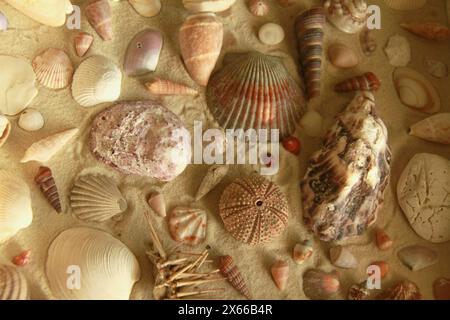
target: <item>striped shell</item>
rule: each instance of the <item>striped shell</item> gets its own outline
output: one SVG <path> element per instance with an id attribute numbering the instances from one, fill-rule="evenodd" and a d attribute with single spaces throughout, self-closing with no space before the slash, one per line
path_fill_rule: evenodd
<path id="1" fill-rule="evenodd" d="M 249 289 L 242 275 L 237 267 L 234 262 L 231 256 L 227 255 L 228 256 L 221 256 L 219 259 L 219 269 L 221 273 L 235 289 L 245 296 L 246 298 L 251 299 L 251 294 Z"/>
<path id="2" fill-rule="evenodd" d="M 365 0 L 326 0 L 324 3 L 324 7 L 326 11 L 327 18 L 335 27 L 344 32 L 352 34 L 356 33 L 362 30 L 367 24 L 367 20 L 369 16 L 368 6 Z"/>
<path id="3" fill-rule="evenodd" d="M 27 281 L 24 275 L 15 267 L 0 264 L 0 301 L 9 300 L 29 300 L 29 290 Z"/>
<path id="4" fill-rule="evenodd" d="M 381 82 L 375 74 L 371 72 L 364 73 L 365 74 L 347 79 L 339 83 L 335 87 L 335 91 L 338 92 L 363 91 L 374 91 L 378 90 L 381 85 Z"/>
<path id="5" fill-rule="evenodd" d="M 35 178 L 35 182 L 39 187 L 42 193 L 48 201 L 53 208 L 59 213 L 61 213 L 62 209 L 59 195 L 58 191 L 51 169 L 47 167 L 40 167 L 38 173 Z"/>
<path id="6" fill-rule="evenodd" d="M 230 129 L 280 129 L 280 138 L 291 135 L 294 131 L 297 124 L 305 109 L 305 103 L 302 91 L 290 75 L 278 58 L 255 52 L 239 55 L 235 60 L 213 75 L 208 85 L 206 95 L 208 106 L 215 118 L 223 128 Z"/>
<path id="7" fill-rule="evenodd" d="M 427 0 L 384 0 L 387 6 L 388 6 L 393 9 L 405 11 L 409 10 L 413 10 L 422 8 L 426 4 Z"/>
<path id="8" fill-rule="evenodd" d="M 196 245 L 203 242 L 206 238 L 207 216 L 206 212 L 203 210 L 194 208 L 176 207 L 171 213 L 169 219 L 169 228 L 171 236 L 175 241 L 190 245 Z"/>
<path id="9" fill-rule="evenodd" d="M 288 217 L 288 208 L 287 199 L 277 185 L 261 176 L 253 175 L 246 177 L 237 179 L 226 188 L 221 196 L 219 206 L 219 212 L 227 231 L 236 239 L 244 243 L 253 245 L 262 244 L 270 242 L 282 232 L 287 225 Z"/>
<path id="10" fill-rule="evenodd" d="M 65 52 L 61 49 L 49 48 L 39 55 L 35 57 L 32 63 L 37 79 L 42 85 L 50 89 L 62 89 L 66 87 L 71 83 L 74 70 L 71 60 Z"/>

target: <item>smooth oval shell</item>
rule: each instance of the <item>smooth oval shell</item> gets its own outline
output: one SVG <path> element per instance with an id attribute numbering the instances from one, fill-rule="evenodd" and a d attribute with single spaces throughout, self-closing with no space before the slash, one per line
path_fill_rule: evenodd
<path id="1" fill-rule="evenodd" d="M 221 12 L 229 9 L 237 0 L 183 0 L 183 4 L 186 9 L 192 12 Z"/>
<path id="2" fill-rule="evenodd" d="M 30 294 L 27 280 L 20 270 L 16 267 L 0 264 L 0 301 L 11 300 L 28 300 Z"/>
<path id="3" fill-rule="evenodd" d="M 31 1 L 15 0 L 6 0 L 6 2 L 18 10 L 32 19 L 42 24 L 47 25 L 53 27 L 59 27 L 65 24 L 66 20 L 66 15 L 73 12 L 73 7 L 70 0 L 35 0 Z"/>
<path id="4" fill-rule="evenodd" d="M 50 89 L 62 89 L 66 87 L 71 83 L 74 70 L 70 59 L 64 51 L 60 49 L 49 48 L 39 55 L 35 57 L 32 63 L 37 79 L 42 85 Z"/>
<path id="5" fill-rule="evenodd" d="M 450 113 L 438 113 L 423 120 L 411 126 L 410 129 L 409 134 L 416 137 L 429 141 L 443 144 L 450 145 Z"/>
<path id="6" fill-rule="evenodd" d="M 358 267 L 358 262 L 353 254 L 346 248 L 342 246 L 336 246 L 331 248 L 329 252 L 330 254 L 330 260 L 332 264 L 338 267 L 348 269 L 354 269 Z"/>
<path id="7" fill-rule="evenodd" d="M 384 0 L 384 1 L 390 8 L 398 10 L 406 11 L 418 9 L 422 8 L 427 2 L 427 0 Z"/>
<path id="8" fill-rule="evenodd" d="M 0 148 L 5 144 L 10 134 L 11 130 L 11 125 L 9 121 L 5 116 L 1 115 L 0 116 Z"/>
<path id="9" fill-rule="evenodd" d="M 8 22 L 7 18 L 4 14 L 4 13 L 0 11 L 0 31 L 6 31 L 8 28 Z"/>
<path id="10" fill-rule="evenodd" d="M 204 210 L 184 207 L 175 207 L 172 211 L 169 217 L 169 229 L 171 236 L 175 241 L 190 245 L 196 245 L 204 242 L 206 237 L 207 219 L 207 215 Z"/>
<path id="11" fill-rule="evenodd" d="M 159 0 L 128 0 L 131 5 L 136 11 L 139 14 L 144 17 L 153 17 L 157 15 L 158 15 L 161 10 L 161 1 Z"/>
<path id="12" fill-rule="evenodd" d="M 368 6 L 365 0 L 360 0 L 356 1 L 352 0 L 326 0 L 323 5 L 325 9 L 328 21 L 330 21 L 335 27 L 344 32 L 352 34 L 356 33 L 362 30 L 367 24 L 367 20 L 369 16 Z"/>
<path id="13" fill-rule="evenodd" d="M 329 46 L 328 51 L 328 56 L 331 62 L 335 67 L 342 68 L 351 68 L 357 66 L 359 62 L 359 59 L 355 52 L 349 47 L 342 44 L 336 43 Z"/>
<path id="14" fill-rule="evenodd" d="M 313 300 L 326 300 L 334 298 L 336 294 L 340 291 L 340 282 L 336 271 L 328 273 L 324 271 L 317 269 L 308 269 L 303 275 L 303 290 L 305 295 L 309 298 Z"/>
<path id="15" fill-rule="evenodd" d="M 399 250 L 397 255 L 403 264 L 413 271 L 418 271 L 424 269 L 437 263 L 438 259 L 436 252 L 426 247 L 421 246 L 417 245 L 414 245 L 403 248 Z"/>
<path id="16" fill-rule="evenodd" d="M 260 27 L 260 28 L 258 32 L 258 36 L 260 41 L 264 44 L 269 45 L 276 45 L 280 43 L 284 40 L 285 36 L 284 29 L 279 25 L 275 23 L 267 23 Z"/>
<path id="17" fill-rule="evenodd" d="M 108 41 L 113 39 L 112 13 L 112 11 L 108 0 L 92 0 L 85 8 L 85 14 L 89 22 L 103 40 Z"/>
<path id="18" fill-rule="evenodd" d="M 153 29 L 146 29 L 136 34 L 129 44 L 125 57 L 124 64 L 124 73 L 130 76 L 136 76 L 155 71 L 159 61 L 159 59 L 163 44 L 163 35 L 159 30 Z"/>
<path id="19" fill-rule="evenodd" d="M 44 125 L 45 121 L 41 113 L 37 110 L 32 108 L 28 108 L 22 112 L 19 118 L 18 123 L 19 127 L 24 130 L 30 132 L 37 131 L 41 129 Z"/>
<path id="20" fill-rule="evenodd" d="M 106 232 L 91 228 L 79 227 L 65 230 L 54 239 L 49 248 L 46 266 L 46 273 L 52 293 L 57 299 L 66 300 L 128 300 L 134 284 L 140 277 L 140 268 L 136 258 L 126 245 Z M 76 276 L 81 277 L 81 286 L 77 289 Z"/>
<path id="21" fill-rule="evenodd" d="M 79 57 L 83 57 L 87 52 L 90 48 L 94 40 L 93 36 L 87 33 L 83 32 L 79 32 L 74 38 L 74 42 L 75 50 L 77 54 Z"/>

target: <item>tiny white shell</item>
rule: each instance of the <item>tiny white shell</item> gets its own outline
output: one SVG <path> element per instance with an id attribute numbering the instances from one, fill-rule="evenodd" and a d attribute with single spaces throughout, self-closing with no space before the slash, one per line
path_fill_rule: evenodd
<path id="1" fill-rule="evenodd" d="M 41 113 L 35 109 L 29 108 L 24 111 L 21 114 L 19 118 L 18 123 L 19 127 L 24 130 L 30 132 L 39 130 L 43 127 L 45 122 L 43 117 Z"/>
<path id="2" fill-rule="evenodd" d="M 270 45 L 276 45 L 280 43 L 284 40 L 285 36 L 284 30 L 283 29 L 280 25 L 273 23 L 265 23 L 259 30 L 258 35 L 259 39 L 263 44 Z"/>

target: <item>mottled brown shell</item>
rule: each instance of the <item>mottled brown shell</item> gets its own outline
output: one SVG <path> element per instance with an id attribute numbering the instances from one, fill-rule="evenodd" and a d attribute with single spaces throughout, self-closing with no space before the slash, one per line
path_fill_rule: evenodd
<path id="1" fill-rule="evenodd" d="M 237 267 L 234 262 L 231 256 L 227 255 L 228 256 L 221 256 L 219 259 L 219 269 L 223 276 L 227 278 L 227 279 L 233 287 L 247 298 L 251 299 L 250 291 L 242 275 Z"/>
<path id="2" fill-rule="evenodd" d="M 58 213 L 62 213 L 62 208 L 58 191 L 51 169 L 47 167 L 40 167 L 38 173 L 35 178 L 35 182 L 39 187 L 41 191 L 50 204 Z"/>

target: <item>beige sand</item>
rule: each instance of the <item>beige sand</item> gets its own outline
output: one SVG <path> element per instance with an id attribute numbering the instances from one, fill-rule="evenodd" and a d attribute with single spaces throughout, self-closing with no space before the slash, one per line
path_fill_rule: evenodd
<path id="1" fill-rule="evenodd" d="M 39 94 L 30 106 L 41 111 L 46 119 L 45 127 L 36 133 L 27 133 L 18 128 L 16 119 L 12 119 L 13 131 L 8 142 L 0 151 L 0 167 L 19 173 L 31 186 L 34 211 L 34 223 L 0 248 L 0 262 L 6 262 L 24 249 L 32 249 L 32 262 L 22 269 L 32 286 L 32 299 L 53 298 L 46 279 L 44 266 L 49 245 L 55 236 L 67 228 L 86 225 L 109 231 L 128 245 L 138 258 L 142 269 L 142 279 L 134 288 L 131 299 L 152 299 L 152 282 L 150 264 L 144 253 L 150 239 L 142 211 L 147 209 L 143 198 L 153 186 L 163 186 L 169 209 L 177 205 L 193 205 L 205 208 L 209 214 L 208 234 L 206 243 L 212 245 L 214 254 L 229 254 L 235 257 L 256 299 L 305 299 L 302 289 L 302 274 L 306 269 L 316 266 L 328 270 L 333 269 L 327 257 L 329 245 L 315 241 L 315 257 L 303 266 L 296 266 L 290 258 L 293 245 L 309 235 L 302 224 L 298 184 L 304 172 L 307 159 L 318 146 L 321 140 L 308 138 L 299 129 L 298 134 L 303 144 L 303 151 L 298 158 L 282 150 L 282 168 L 274 180 L 281 184 L 289 199 L 291 213 L 288 230 L 276 241 L 266 246 L 251 247 L 238 243 L 227 234 L 218 215 L 218 200 L 222 190 L 233 177 L 251 170 L 250 166 L 234 166 L 226 180 L 200 202 L 194 204 L 194 194 L 208 166 L 191 165 L 175 180 L 165 185 L 143 178 L 121 175 L 100 164 L 91 156 L 86 143 L 92 118 L 107 105 L 86 109 L 77 105 L 71 97 L 70 90 L 51 91 L 41 87 Z M 332 89 L 336 82 L 349 76 L 367 71 L 375 71 L 383 81 L 382 89 L 376 94 L 378 110 L 388 127 L 393 154 L 393 172 L 386 196 L 386 202 L 375 225 L 384 227 L 394 240 L 395 249 L 385 252 L 378 251 L 373 241 L 373 230 L 369 230 L 364 236 L 345 242 L 361 263 L 356 271 L 341 271 L 344 293 L 352 283 L 363 281 L 366 267 L 371 261 L 384 259 L 390 262 L 392 270 L 382 286 L 386 287 L 399 279 L 406 278 L 415 281 L 420 287 L 425 298 L 432 298 L 432 280 L 443 276 L 450 277 L 450 243 L 432 244 L 418 237 L 410 227 L 396 202 L 394 192 L 398 177 L 409 159 L 417 152 L 432 152 L 450 158 L 450 148 L 419 140 L 407 135 L 407 127 L 426 116 L 403 106 L 397 98 L 391 79 L 393 67 L 389 66 L 382 49 L 389 36 L 397 33 L 408 36 L 413 52 L 412 67 L 424 73 L 423 61 L 425 57 L 440 59 L 450 65 L 450 43 L 436 44 L 419 39 L 401 30 L 398 22 L 416 20 L 431 20 L 447 23 L 445 4 L 443 0 L 430 0 L 425 8 L 411 13 L 391 10 L 380 0 L 372 1 L 382 7 L 382 30 L 375 33 L 379 47 L 375 56 L 367 60 L 360 52 L 361 64 L 353 70 L 341 71 L 327 64 L 324 74 L 323 93 L 320 103 L 314 105 L 326 118 L 327 125 L 331 124 L 333 116 L 350 101 L 352 94 L 335 94 Z M 128 42 L 139 31 L 147 27 L 156 27 L 164 32 L 165 45 L 156 75 L 195 86 L 184 69 L 179 56 L 177 30 L 188 13 L 178 0 L 162 0 L 164 6 L 160 15 L 153 18 L 144 18 L 136 14 L 126 1 L 113 2 L 115 38 L 112 42 L 103 42 L 95 34 L 95 42 L 89 54 L 103 54 L 121 65 Z M 223 18 L 226 34 L 223 52 L 249 49 L 278 53 L 286 57 L 286 63 L 293 75 L 298 77 L 294 61 L 296 54 L 293 21 L 297 13 L 319 1 L 298 1 L 299 5 L 286 9 L 277 6 L 272 0 L 270 16 L 259 18 L 250 15 L 243 0 L 238 0 L 231 13 Z M 103 172 L 115 178 L 129 202 L 129 208 L 120 221 L 112 221 L 102 224 L 89 224 L 72 217 L 68 203 L 68 195 L 75 178 L 85 172 Z M 75 33 L 66 29 L 40 26 L 1 1 L 0 8 L 9 18 L 11 30 L 0 34 L 0 54 L 23 56 L 31 60 L 39 52 L 49 47 L 65 48 L 76 67 L 82 60 L 75 55 L 70 37 Z M 31 143 L 54 132 L 72 127 L 80 127 L 81 135 L 47 164 L 52 168 L 61 193 L 65 214 L 57 215 L 42 196 L 32 180 L 38 169 L 38 163 L 19 164 L 20 157 Z M 438 251 L 440 263 L 420 272 L 412 272 L 401 265 L 395 255 L 396 250 L 409 244 L 422 244 Z M 203 119 L 213 126 L 203 94 L 196 98 L 163 98 L 164 104 L 183 119 L 190 130 L 194 119 Z M 259 43 L 256 33 L 259 26 L 269 21 L 278 22 L 286 29 L 286 40 L 278 46 L 269 48 Z M 278 291 L 271 279 L 269 268 L 277 257 L 290 259 L 291 275 L 285 292 Z M 142 83 L 154 75 L 150 74 L 139 79 L 124 77 L 121 100 L 150 98 Z M 340 41 L 359 50 L 358 36 L 345 34 L 327 25 L 327 42 Z M 450 84 L 448 79 L 439 80 L 430 78 L 442 97 L 443 111 L 449 111 Z M 167 247 L 175 245 L 169 236 L 166 222 L 160 218 L 155 218 L 160 236 Z M 235 299 L 242 297 L 226 284 L 225 299 Z M 94 33 L 84 17 L 81 29 Z M 79 5 L 85 1 L 73 1 Z"/>

